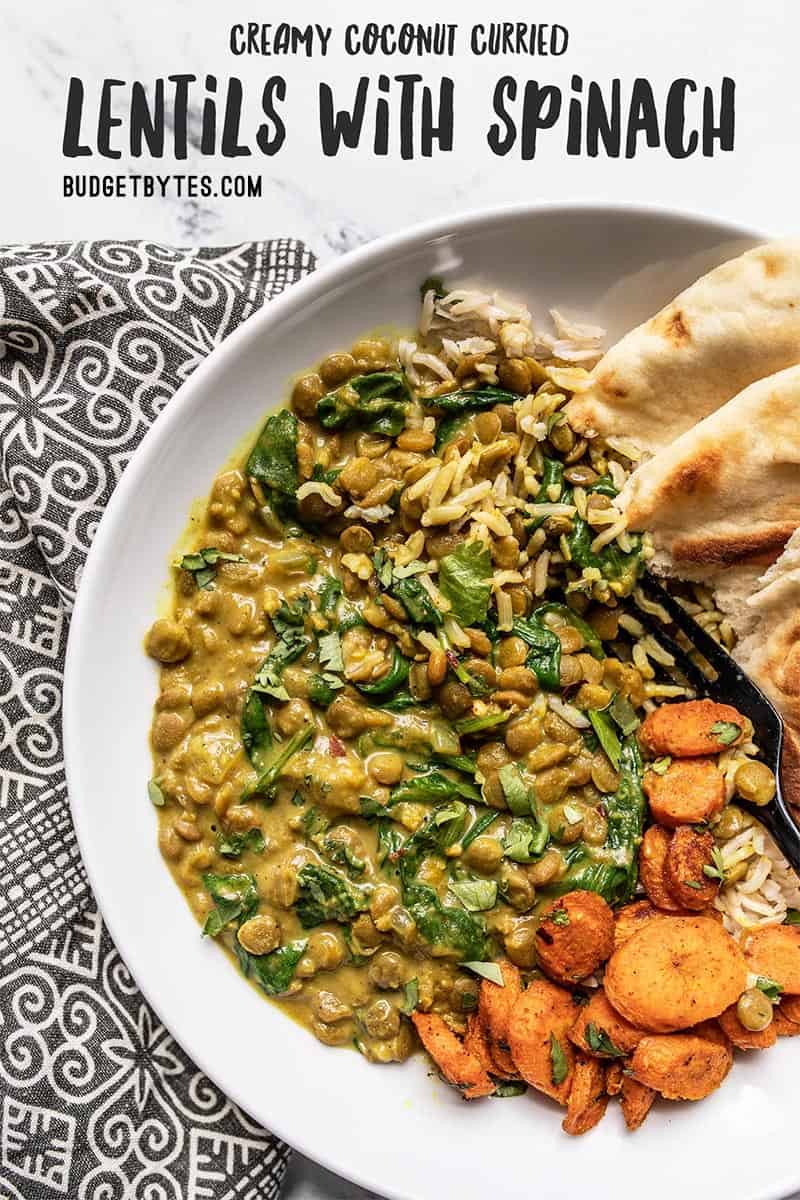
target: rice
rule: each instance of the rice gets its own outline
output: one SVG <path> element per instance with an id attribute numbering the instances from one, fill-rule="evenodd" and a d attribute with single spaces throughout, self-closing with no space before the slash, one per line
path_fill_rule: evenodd
<path id="1" fill-rule="evenodd" d="M 800 908 L 800 881 L 765 828 L 757 823 L 721 844 L 720 852 L 725 870 L 729 871 L 743 862 L 748 862 L 747 872 L 743 879 L 723 886 L 715 901 L 715 907 L 722 913 L 725 927 L 733 935 L 738 937 L 747 930 L 763 926 L 782 924 L 789 908 Z"/>

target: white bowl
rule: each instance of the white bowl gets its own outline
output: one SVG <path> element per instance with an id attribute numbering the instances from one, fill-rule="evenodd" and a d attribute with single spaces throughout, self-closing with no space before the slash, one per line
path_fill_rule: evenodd
<path id="1" fill-rule="evenodd" d="M 626 1200 L 670 1200 L 707 1194 L 738 1200 L 783 1196 L 800 1186 L 793 1079 L 800 1068 L 800 1041 L 785 1040 L 768 1054 L 741 1055 L 724 1088 L 702 1104 L 660 1104 L 635 1137 L 626 1133 L 617 1106 L 591 1135 L 572 1140 L 560 1130 L 561 1109 L 538 1097 L 467 1104 L 429 1073 L 429 1064 L 419 1055 L 403 1066 L 372 1066 L 353 1051 L 327 1049 L 249 987 L 215 944 L 205 940 L 157 853 L 156 818 L 145 793 L 150 770 L 147 737 L 157 681 L 140 645 L 168 571 L 169 552 L 187 522 L 190 506 L 240 439 L 286 396 L 286 378 L 379 323 L 413 324 L 420 280 L 435 273 L 450 281 L 481 280 L 528 301 L 540 319 L 551 305 L 604 323 L 612 339 L 651 313 L 698 274 L 758 240 L 748 231 L 672 213 L 627 208 L 546 206 L 455 218 L 374 243 L 328 267 L 263 308 L 211 355 L 166 408 L 128 466 L 98 530 L 73 615 L 65 683 L 65 746 L 73 816 L 89 876 L 113 938 L 147 999 L 199 1066 L 251 1115 L 328 1168 L 388 1196 L 428 1200 L 571 1195 Z"/>

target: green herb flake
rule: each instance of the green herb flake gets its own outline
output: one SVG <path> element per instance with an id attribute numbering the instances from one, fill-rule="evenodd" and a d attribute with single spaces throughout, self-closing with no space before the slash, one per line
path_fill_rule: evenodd
<path id="1" fill-rule="evenodd" d="M 560 927 L 566 927 L 570 925 L 570 919 L 567 910 L 563 908 L 559 908 L 554 910 L 548 915 L 548 919 L 554 924 Z"/>
<path id="2" fill-rule="evenodd" d="M 147 790 L 149 799 L 154 806 L 159 807 L 163 807 L 166 802 L 164 794 L 157 780 L 154 778 L 148 781 Z"/>
<path id="3" fill-rule="evenodd" d="M 491 1098 L 510 1098 L 524 1095 L 527 1091 L 527 1084 L 521 1081 L 513 1080 L 507 1081 L 498 1081 L 495 1086 L 495 1091 L 491 1094 Z"/>
<path id="4" fill-rule="evenodd" d="M 191 574 L 197 587 L 202 590 L 208 590 L 216 575 L 217 565 L 221 562 L 248 562 L 246 558 L 239 554 L 226 553 L 214 547 L 206 547 L 196 552 L 185 555 L 181 558 L 177 566 Z"/>
<path id="5" fill-rule="evenodd" d="M 469 970 L 475 974 L 501 987 L 505 987 L 503 976 L 500 968 L 498 964 L 494 962 L 476 961 L 466 961 L 461 963 L 462 967 Z"/>
<path id="6" fill-rule="evenodd" d="M 713 865 L 709 864 L 704 864 L 703 869 L 704 875 L 711 879 L 715 879 L 724 884 L 725 880 L 725 868 L 721 852 L 718 847 L 714 846 L 712 850 L 712 855 Z"/>
<path id="7" fill-rule="evenodd" d="M 660 776 L 665 775 L 671 764 L 672 760 L 671 756 L 665 756 L 659 758 L 650 764 L 648 769 Z"/>
<path id="8" fill-rule="evenodd" d="M 786 925 L 800 925 L 800 910 L 792 908 L 788 908 L 784 922 Z"/>
<path id="9" fill-rule="evenodd" d="M 246 851 L 260 853 L 264 851 L 266 843 L 262 830 L 256 826 L 245 831 L 232 833 L 228 835 L 219 835 L 217 841 L 217 852 L 222 856 L 228 858 L 237 858 Z"/>
<path id="10" fill-rule="evenodd" d="M 551 1078 L 554 1086 L 560 1086 L 566 1078 L 569 1070 L 566 1056 L 558 1038 L 551 1032 L 550 1042 Z"/>
<path id="11" fill-rule="evenodd" d="M 681 880 L 682 884 L 696 890 L 702 889 L 703 885 L 701 881 L 691 880 Z"/>
<path id="12" fill-rule="evenodd" d="M 403 988 L 404 996 L 403 1002 L 400 1006 L 400 1011 L 406 1015 L 410 1015 L 417 1007 L 419 1000 L 419 986 L 418 979 L 415 977 L 405 983 Z"/>
<path id="13" fill-rule="evenodd" d="M 586 1043 L 594 1053 L 614 1057 L 624 1057 L 626 1053 L 615 1045 L 605 1030 L 599 1027 L 592 1021 L 586 1024 L 585 1033 Z"/>
<path id="14" fill-rule="evenodd" d="M 333 672 L 340 672 L 344 671 L 341 642 L 338 632 L 333 631 L 320 637 L 318 651 L 320 664 L 325 670 Z"/>
<path id="15" fill-rule="evenodd" d="M 755 983 L 755 987 L 762 991 L 773 1004 L 779 1003 L 783 990 L 782 986 L 775 980 L 764 976 L 757 976 Z"/>
<path id="16" fill-rule="evenodd" d="M 498 884 L 494 880 L 461 880 L 450 882 L 449 887 L 450 892 L 457 897 L 469 912 L 485 911 L 493 908 L 497 901 Z"/>
<path id="17" fill-rule="evenodd" d="M 532 791 L 525 785 L 517 764 L 513 763 L 508 763 L 499 769 L 498 775 L 508 807 L 514 816 L 527 816 L 532 812 L 533 806 L 532 800 L 533 798 Z"/>
<path id="18" fill-rule="evenodd" d="M 711 727 L 710 732 L 719 742 L 726 746 L 729 746 L 736 742 L 742 732 L 742 727 L 734 722 L 718 721 Z"/>

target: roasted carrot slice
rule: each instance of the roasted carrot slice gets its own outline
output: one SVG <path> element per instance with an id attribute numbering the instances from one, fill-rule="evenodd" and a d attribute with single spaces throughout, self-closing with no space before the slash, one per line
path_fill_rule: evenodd
<path id="1" fill-rule="evenodd" d="M 723 775 L 712 758 L 698 758 L 673 761 L 662 776 L 650 770 L 645 773 L 643 787 L 649 801 L 651 815 L 656 822 L 670 829 L 686 824 L 698 824 L 709 820 L 722 810 L 725 802 L 725 783 Z"/>
<path id="2" fill-rule="evenodd" d="M 737 1007 L 734 1003 L 718 1017 L 719 1024 L 723 1031 L 735 1048 L 744 1050 L 769 1048 L 777 1042 L 778 1033 L 773 1020 L 764 1030 L 758 1031 L 749 1030 L 740 1021 L 737 1014 Z"/>
<path id="3" fill-rule="evenodd" d="M 622 1017 L 610 1004 L 603 989 L 598 989 L 591 997 L 589 1003 L 580 1008 L 577 1017 L 569 1035 L 574 1045 L 586 1055 L 603 1058 L 617 1058 L 630 1053 L 646 1033 L 637 1028 Z"/>
<path id="4" fill-rule="evenodd" d="M 623 1115 L 627 1128 L 631 1131 L 635 1131 L 643 1122 L 651 1108 L 656 1096 L 656 1091 L 630 1076 L 622 1076 L 621 1095 L 621 1106 Z"/>
<path id="5" fill-rule="evenodd" d="M 607 965 L 604 978 L 606 996 L 614 1008 L 634 1026 L 652 1032 L 668 1032 L 683 1029 L 717 1016 L 737 1000 L 747 986 L 747 965 L 738 945 L 722 926 L 703 917 L 665 917 L 647 923 L 613 954 Z"/>
<path id="6" fill-rule="evenodd" d="M 596 893 L 577 889 L 553 901 L 543 910 L 536 934 L 536 951 L 539 964 L 546 974 L 557 982 L 564 983 L 576 982 L 591 974 L 613 951 L 614 915 L 608 903 Z"/>
<path id="7" fill-rule="evenodd" d="M 575 1005 L 569 992 L 544 979 L 536 979 L 517 998 L 511 1011 L 508 1028 L 508 1037 L 512 1057 L 519 1073 L 526 1082 L 565 1105 L 568 1099 L 576 1055 L 567 1035 L 575 1019 Z"/>
<path id="8" fill-rule="evenodd" d="M 664 879 L 671 894 L 684 909 L 701 910 L 711 905 L 719 890 L 720 884 L 719 880 L 707 874 L 705 868 L 714 869 L 713 853 L 714 840 L 710 832 L 700 833 L 690 827 L 682 826 L 674 831 L 668 847 L 664 870 Z"/>
<path id="9" fill-rule="evenodd" d="M 731 1068 L 733 1057 L 729 1048 L 720 1041 L 715 1041 L 694 1031 L 685 1033 L 649 1036 L 641 1040 L 634 1053 L 631 1064 L 634 1077 L 641 1083 L 670 1100 L 700 1100 L 709 1095 L 720 1086 Z"/>
<path id="10" fill-rule="evenodd" d="M 514 1079 L 519 1077 L 509 1050 L 508 1039 L 508 1025 L 511 1008 L 522 989 L 519 970 L 510 962 L 504 961 L 499 964 L 504 983 L 502 987 L 488 980 L 482 980 L 480 988 L 479 1013 L 485 1040 L 494 1065 L 493 1072 L 501 1078 Z"/>
<path id="11" fill-rule="evenodd" d="M 495 1086 L 478 1059 L 467 1050 L 438 1014 L 413 1012 L 411 1018 L 424 1047 L 445 1079 L 461 1091 L 465 1099 L 474 1099 L 493 1094 Z"/>
<path id="12" fill-rule="evenodd" d="M 662 705 L 646 717 L 639 731 L 639 739 L 643 747 L 654 757 L 668 755 L 676 758 L 699 757 L 715 754 L 740 740 L 745 726 L 745 718 L 732 706 L 705 699 Z"/>
<path id="13" fill-rule="evenodd" d="M 800 927 L 787 925 L 763 927 L 752 931 L 744 941 L 744 951 L 749 969 L 756 974 L 773 979 L 779 984 L 787 996 L 800 995 Z"/>
<path id="14" fill-rule="evenodd" d="M 495 1074 L 497 1069 L 491 1055 L 489 1047 L 484 1031 L 483 1025 L 477 1012 L 473 1012 L 468 1017 L 466 1030 L 463 1042 L 463 1048 L 476 1059 L 487 1073 Z"/>
<path id="15" fill-rule="evenodd" d="M 601 1063 L 594 1059 L 578 1054 L 576 1058 L 573 1080 L 567 1103 L 567 1114 L 562 1123 L 562 1129 L 567 1133 L 573 1135 L 581 1135 L 597 1125 L 605 1113 L 608 1102 L 608 1096 L 605 1090 L 605 1072 Z"/>
<path id="16" fill-rule="evenodd" d="M 684 910 L 672 894 L 667 884 L 665 873 L 666 860 L 671 838 L 671 833 L 660 825 L 653 825 L 645 832 L 640 850 L 639 865 L 640 880 L 652 904 L 662 911 L 676 914 Z"/>

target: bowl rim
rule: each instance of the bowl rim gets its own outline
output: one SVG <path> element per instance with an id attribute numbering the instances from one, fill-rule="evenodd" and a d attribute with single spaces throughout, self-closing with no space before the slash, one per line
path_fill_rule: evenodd
<path id="1" fill-rule="evenodd" d="M 724 239 L 770 240 L 769 233 L 698 211 L 631 202 L 590 199 L 578 201 L 522 202 L 467 209 L 445 217 L 426 220 L 381 236 L 317 268 L 267 302 L 216 346 L 176 391 L 134 451 L 102 515 L 80 579 L 71 618 L 65 658 L 62 709 L 62 739 L 69 806 L 84 869 L 104 923 L 135 984 L 169 1034 L 201 1071 L 217 1085 L 203 1048 L 189 1050 L 160 1013 L 165 1000 L 155 995 L 149 980 L 144 984 L 137 974 L 139 958 L 135 951 L 131 962 L 121 932 L 123 917 L 112 894 L 99 889 L 91 858 L 86 852 L 91 842 L 89 815 L 80 798 L 75 761 L 78 738 L 77 699 L 80 683 L 77 663 L 90 628 L 87 624 L 92 595 L 98 584 L 106 543 L 113 542 L 115 531 L 130 499 L 148 468 L 152 450 L 182 421 L 197 392 L 206 388 L 248 344 L 264 336 L 270 328 L 352 275 L 419 244 L 458 235 L 469 235 L 504 224 L 544 215 L 596 215 L 600 218 L 662 219 L 687 227 L 700 225 Z M 355 1169 L 345 1154 L 319 1153 L 298 1129 L 285 1130 L 279 1110 L 269 1118 L 268 1132 L 337 1175 L 392 1200 L 410 1200 L 409 1194 L 386 1180 Z M 761 1195 L 769 1200 L 778 1200 L 800 1182 L 799 1176 Z M 249 1106 L 239 1098 L 237 1087 L 219 1089 L 246 1113 Z"/>

